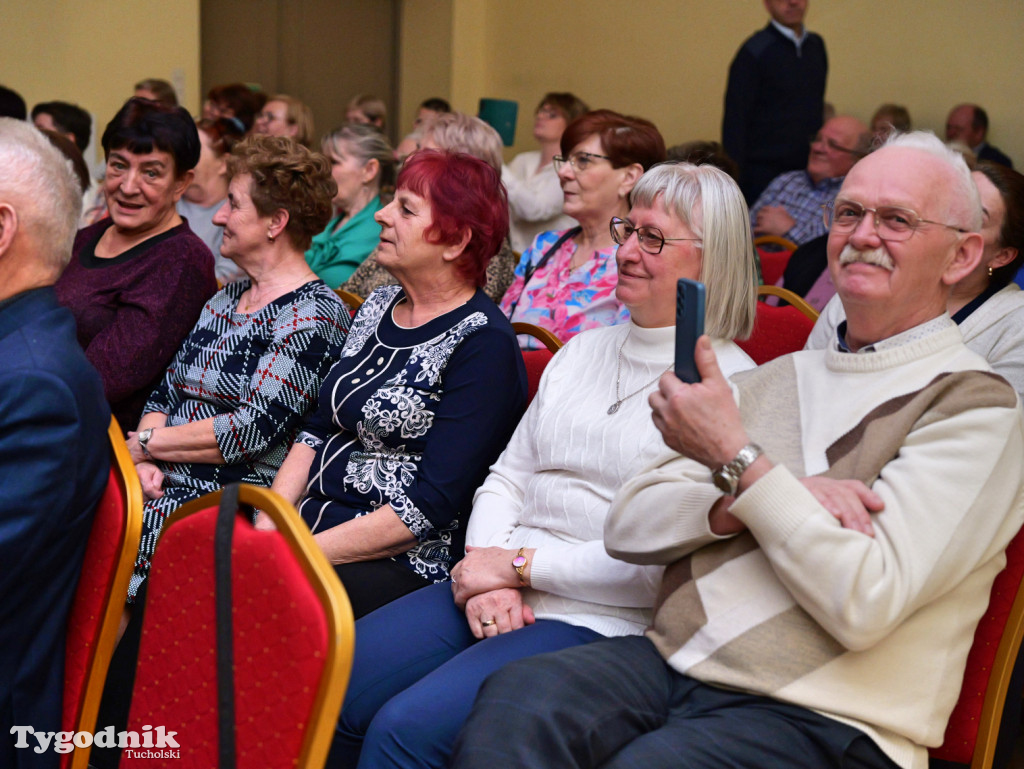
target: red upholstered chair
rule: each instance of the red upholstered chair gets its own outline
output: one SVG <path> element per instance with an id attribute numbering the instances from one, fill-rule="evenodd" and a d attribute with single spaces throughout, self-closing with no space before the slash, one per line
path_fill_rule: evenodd
<path id="1" fill-rule="evenodd" d="M 142 527 L 143 498 L 140 482 L 117 421 L 112 417 L 108 432 L 112 457 L 108 483 L 97 509 L 87 545 L 82 569 L 68 621 L 65 660 L 65 680 L 63 701 L 62 730 L 92 732 L 95 726 L 98 710 L 137 551 Z M 61 766 L 65 769 L 83 769 L 87 767 L 90 748 L 81 748 L 62 755 Z"/>
<path id="2" fill-rule="evenodd" d="M 339 579 L 293 507 L 269 489 L 241 485 L 238 503 L 263 509 L 275 523 L 277 531 L 259 531 L 251 526 L 249 511 L 230 511 L 230 588 L 231 610 L 218 618 L 214 547 L 221 491 L 187 504 L 168 518 L 155 553 L 143 621 L 141 641 L 128 729 L 138 731 L 145 725 L 176 731 L 181 759 L 166 760 L 167 767 L 218 767 L 221 735 L 229 735 L 224 744 L 234 751 L 237 769 L 320 768 L 325 762 L 349 677 L 354 645 L 354 622 L 348 599 Z M 234 720 L 219 725 L 217 627 L 227 625 L 231 628 L 225 640 L 234 664 L 221 667 L 230 677 L 224 690 L 234 694 Z M 150 769 L 161 762 L 126 754 L 120 766 Z"/>
<path id="3" fill-rule="evenodd" d="M 782 355 L 801 350 L 804 346 L 818 316 L 818 312 L 802 298 L 790 291 L 773 286 L 765 285 L 758 288 L 758 297 L 771 295 L 779 297 L 789 303 L 789 306 L 772 307 L 761 300 L 757 302 L 755 326 L 752 334 L 749 339 L 735 342 L 759 365 Z"/>
<path id="4" fill-rule="evenodd" d="M 792 254 L 797 249 L 797 244 L 785 238 L 772 235 L 766 235 L 755 237 L 754 242 L 761 265 L 762 280 L 765 285 L 774 285 L 782 276 Z"/>
<path id="5" fill-rule="evenodd" d="M 514 322 L 512 326 L 517 335 L 522 334 L 532 336 L 545 345 L 545 349 L 535 350 L 523 350 L 522 353 L 528 378 L 528 403 L 531 402 L 537 391 L 540 379 L 547 364 L 563 344 L 551 331 L 533 324 L 522 322 Z"/>
<path id="6" fill-rule="evenodd" d="M 1007 548 L 1007 565 L 993 583 L 988 607 L 977 628 L 969 655 L 959 698 L 949 720 L 942 745 L 929 751 L 934 766 L 937 762 L 950 762 L 974 769 L 987 769 L 992 766 L 1004 707 L 1008 697 L 1019 699 L 1022 695 L 1020 688 L 1010 691 L 1011 678 L 1024 635 L 1024 591 L 1020 590 L 1024 569 L 1024 529 L 1016 535 Z"/>

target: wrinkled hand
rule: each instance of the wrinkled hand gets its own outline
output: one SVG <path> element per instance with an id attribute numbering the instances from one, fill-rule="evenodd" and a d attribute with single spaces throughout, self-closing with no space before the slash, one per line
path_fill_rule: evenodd
<path id="1" fill-rule="evenodd" d="M 783 236 L 795 226 L 795 220 L 783 206 L 763 206 L 758 212 L 754 227 L 755 235 L 770 235 Z"/>
<path id="2" fill-rule="evenodd" d="M 714 470 L 731 461 L 749 441 L 730 387 L 720 370 L 709 338 L 705 335 L 698 340 L 695 351 L 695 360 L 702 381 L 693 385 L 682 382 L 670 371 L 659 379 L 659 388 L 649 398 L 655 425 L 670 448 Z"/>
<path id="3" fill-rule="evenodd" d="M 465 608 L 467 621 L 474 636 L 478 639 L 499 635 L 534 623 L 535 619 L 532 609 L 523 602 L 520 590 L 511 588 L 502 588 L 473 596 L 467 602 Z M 495 624 L 483 626 L 482 621 L 494 620 Z"/>
<path id="4" fill-rule="evenodd" d="M 813 476 L 801 479 L 801 483 L 813 494 L 820 504 L 839 521 L 843 527 L 874 537 L 874 531 L 870 515 L 884 510 L 884 502 L 880 496 L 859 480 L 842 480 Z"/>
<path id="5" fill-rule="evenodd" d="M 139 476 L 145 500 L 153 500 L 158 499 L 163 496 L 162 484 L 164 477 L 164 473 L 154 464 L 147 461 L 136 463 L 136 470 Z"/>
<path id="6" fill-rule="evenodd" d="M 133 462 L 137 465 L 144 462 L 148 462 L 149 458 L 144 454 L 138 440 L 138 431 L 128 431 L 127 436 L 126 443 Z"/>
<path id="7" fill-rule="evenodd" d="M 469 546 L 465 557 L 453 569 L 451 573 L 453 594 L 455 602 L 460 608 L 464 608 L 468 600 L 476 595 L 507 587 L 517 589 L 520 585 L 519 575 L 511 564 L 518 551 L 497 547 L 485 547 L 481 548 Z"/>

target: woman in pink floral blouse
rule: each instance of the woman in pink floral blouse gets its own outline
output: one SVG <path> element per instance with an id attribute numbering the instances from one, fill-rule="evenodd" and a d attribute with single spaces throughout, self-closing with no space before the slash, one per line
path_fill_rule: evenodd
<path id="1" fill-rule="evenodd" d="M 579 226 L 570 230 L 541 233 L 523 255 L 515 271 L 515 279 L 499 304 L 511 321 L 524 321 L 549 329 L 564 341 L 588 328 L 618 324 L 628 320 L 628 311 L 616 298 L 615 244 L 609 228 L 612 217 L 624 217 L 629 211 L 629 193 L 647 168 L 666 159 L 665 141 L 652 123 L 643 119 L 624 116 L 609 110 L 596 110 L 580 116 L 567 127 L 561 139 L 561 155 L 554 158 L 564 197 L 563 212 L 577 220 Z M 533 337 L 519 337 L 523 348 L 537 345 Z"/>

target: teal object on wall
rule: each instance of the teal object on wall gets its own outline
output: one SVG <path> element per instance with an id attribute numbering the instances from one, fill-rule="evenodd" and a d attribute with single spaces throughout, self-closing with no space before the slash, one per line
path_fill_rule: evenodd
<path id="1" fill-rule="evenodd" d="M 496 129 L 505 147 L 509 147 L 514 144 L 515 132 L 518 109 L 518 103 L 515 101 L 486 98 L 480 99 L 478 117 Z"/>

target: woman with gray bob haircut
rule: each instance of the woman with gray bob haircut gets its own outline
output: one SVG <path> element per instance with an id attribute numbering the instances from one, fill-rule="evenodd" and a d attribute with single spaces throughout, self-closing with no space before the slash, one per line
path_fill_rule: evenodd
<path id="1" fill-rule="evenodd" d="M 630 201 L 633 210 L 660 210 L 689 229 L 702 245 L 698 280 L 706 286 L 705 334 L 718 339 L 746 339 L 752 331 L 755 316 L 757 279 L 748 210 L 735 182 L 728 174 L 713 166 L 668 162 L 652 167 L 633 188 Z M 674 294 L 675 285 L 664 288 Z M 622 266 L 620 262 L 620 285 L 622 281 Z"/>

